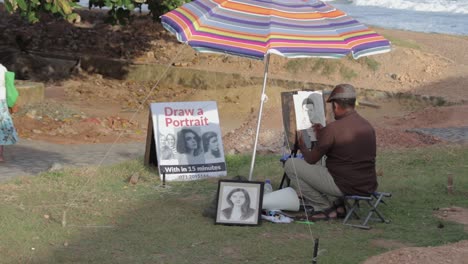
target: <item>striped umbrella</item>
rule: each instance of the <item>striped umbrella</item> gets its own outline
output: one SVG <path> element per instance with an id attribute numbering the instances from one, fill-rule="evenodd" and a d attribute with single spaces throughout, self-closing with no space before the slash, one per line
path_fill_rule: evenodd
<path id="1" fill-rule="evenodd" d="M 390 42 L 380 35 L 341 11 L 326 3 L 316 0 L 195 0 L 163 15 L 161 19 L 163 26 L 169 31 L 175 34 L 180 42 L 186 43 L 199 52 L 222 53 L 265 60 L 264 79 L 252 161 L 248 180 L 252 178 L 263 106 L 270 53 L 290 58 L 314 57 L 329 58 L 341 58 L 350 54 L 356 59 L 361 57 L 390 51 Z"/>

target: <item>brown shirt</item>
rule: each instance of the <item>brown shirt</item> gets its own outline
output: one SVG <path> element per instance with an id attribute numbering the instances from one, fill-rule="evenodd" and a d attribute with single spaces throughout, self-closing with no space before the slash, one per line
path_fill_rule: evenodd
<path id="1" fill-rule="evenodd" d="M 375 131 L 368 121 L 361 117 L 357 112 L 353 110 L 328 125 L 320 131 L 317 148 L 320 153 L 327 156 L 326 165 L 336 184 L 341 191 L 345 194 L 354 194 L 365 195 L 374 192 L 377 188 L 377 183 L 375 167 L 376 147 L 376 140 Z"/>

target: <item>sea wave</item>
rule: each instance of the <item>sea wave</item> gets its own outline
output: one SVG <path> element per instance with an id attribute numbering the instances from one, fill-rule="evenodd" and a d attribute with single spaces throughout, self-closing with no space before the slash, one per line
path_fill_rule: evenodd
<path id="1" fill-rule="evenodd" d="M 432 12 L 443 12 L 447 13 L 468 14 L 468 0 L 351 0 L 352 4 L 359 6 L 372 6 L 389 8 L 394 9 L 411 10 L 415 11 Z"/>

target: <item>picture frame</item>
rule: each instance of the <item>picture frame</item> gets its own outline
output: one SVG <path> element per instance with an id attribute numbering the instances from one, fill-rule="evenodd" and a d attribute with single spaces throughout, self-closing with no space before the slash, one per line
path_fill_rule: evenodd
<path id="1" fill-rule="evenodd" d="M 255 226 L 260 224 L 263 199 L 263 182 L 249 181 L 219 180 L 218 185 L 217 200 L 215 224 L 232 225 L 242 225 Z"/>

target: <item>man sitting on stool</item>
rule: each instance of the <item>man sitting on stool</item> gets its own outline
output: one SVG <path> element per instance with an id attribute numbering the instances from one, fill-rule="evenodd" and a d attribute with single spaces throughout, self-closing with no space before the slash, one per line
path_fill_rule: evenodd
<path id="1" fill-rule="evenodd" d="M 376 137 L 372 125 L 355 111 L 356 93 L 354 87 L 348 84 L 339 84 L 334 88 L 327 101 L 332 104 L 333 112 L 336 120 L 324 127 L 319 124 L 314 125 L 318 143 L 312 150 L 307 149 L 299 130 L 297 135 L 299 148 L 305 159 L 289 158 L 285 164 L 285 172 L 291 180 L 291 185 L 305 200 L 309 204 L 313 206 L 314 212 L 308 217 L 311 221 L 334 219 L 340 216 L 344 216 L 345 207 L 334 205 L 337 199 L 345 195 L 369 195 L 377 189 L 377 183 L 375 167 L 376 149 Z M 315 164 L 326 154 L 326 167 Z"/>

